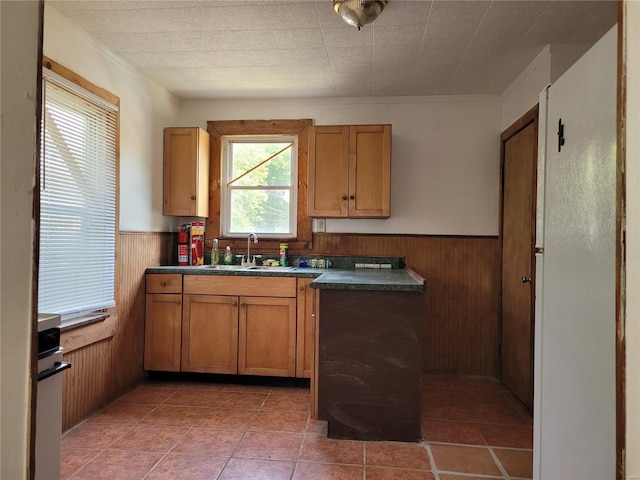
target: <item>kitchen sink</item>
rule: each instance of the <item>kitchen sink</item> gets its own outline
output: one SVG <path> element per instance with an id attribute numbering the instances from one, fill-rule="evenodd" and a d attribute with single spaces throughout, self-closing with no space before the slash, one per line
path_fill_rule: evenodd
<path id="1" fill-rule="evenodd" d="M 275 271 L 286 272 L 295 270 L 298 267 L 293 267 L 273 266 L 252 266 L 248 267 L 245 267 L 245 270 L 269 271 Z"/>
<path id="2" fill-rule="evenodd" d="M 240 265 L 206 265 L 202 267 L 205 268 L 217 270 L 242 270 L 246 268 L 247 267 L 243 267 Z"/>

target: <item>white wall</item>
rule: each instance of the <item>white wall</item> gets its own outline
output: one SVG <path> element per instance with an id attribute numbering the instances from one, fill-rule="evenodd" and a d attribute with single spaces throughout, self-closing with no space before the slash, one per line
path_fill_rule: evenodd
<path id="1" fill-rule="evenodd" d="M 200 126 L 204 128 L 209 120 L 310 118 L 318 125 L 392 123 L 392 161 L 391 218 L 382 220 L 330 220 L 326 222 L 328 232 L 429 234 L 436 235 L 498 235 L 500 141 L 502 107 L 500 96 L 459 96 L 455 97 L 419 97 L 343 98 L 267 100 L 184 101 L 176 125 Z"/>
<path id="2" fill-rule="evenodd" d="M 503 93 L 502 132 L 516 121 L 525 113 L 538 103 L 539 99 L 538 97 L 544 88 L 550 84 L 551 80 L 551 46 L 546 46 L 531 63 L 512 83 Z"/>
<path id="3" fill-rule="evenodd" d="M 118 96 L 121 102 L 120 125 L 120 230 L 147 231 L 171 231 L 176 219 L 162 216 L 162 165 L 163 127 L 173 124 L 179 107 L 178 99 L 140 73 L 129 66 L 94 38 L 70 22 L 47 3 L 45 7 L 44 54 L 95 84 Z"/>
<path id="4" fill-rule="evenodd" d="M 503 93 L 503 131 L 511 125 L 538 102 L 538 95 L 550 84 L 556 80 L 565 72 L 589 49 L 590 45 L 582 42 L 567 43 L 547 45 L 530 64 L 512 83 Z"/>
<path id="5" fill-rule="evenodd" d="M 550 74 L 552 83 L 565 73 L 577 60 L 589 50 L 591 46 L 589 43 L 579 42 L 569 43 L 551 44 L 551 69 Z"/>
<path id="6" fill-rule="evenodd" d="M 627 417 L 626 436 L 626 474 L 628 479 L 640 477 L 640 138 L 637 133 L 640 129 L 640 44 L 640 2 L 628 0 L 625 4 L 625 12 L 627 87 L 626 130 L 626 242 L 626 359 L 626 413 Z"/>
<path id="7" fill-rule="evenodd" d="M 28 460 L 30 385 L 30 368 L 32 319 L 33 213 L 33 187 L 35 179 L 36 127 L 36 103 L 38 52 L 39 37 L 38 33 L 39 19 L 38 2 L 13 2 L 1 1 L 0 6 L 1 56 L 1 101 L 2 109 L 0 135 L 0 224 L 0 311 L 1 415 L 1 437 L 0 479 L 26 479 Z"/>

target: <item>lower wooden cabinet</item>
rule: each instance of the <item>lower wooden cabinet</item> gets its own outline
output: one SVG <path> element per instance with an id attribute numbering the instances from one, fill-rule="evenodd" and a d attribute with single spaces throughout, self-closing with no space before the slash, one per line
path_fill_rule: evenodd
<path id="1" fill-rule="evenodd" d="M 176 372 L 180 370 L 182 308 L 182 296 L 178 294 L 146 294 L 144 369 Z"/>
<path id="2" fill-rule="evenodd" d="M 313 278 L 246 277 L 186 276 L 178 281 L 175 275 L 147 274 L 144 368 L 149 370 L 312 378 L 314 359 L 313 302 L 314 292 L 309 285 Z"/>
<path id="3" fill-rule="evenodd" d="M 234 374 L 238 373 L 238 297 L 205 295 L 184 295 L 184 301 L 182 323 L 182 371 L 212 373 Z"/>
<path id="4" fill-rule="evenodd" d="M 311 378 L 313 372 L 314 362 L 314 296 L 316 291 L 309 286 L 314 278 L 298 278 L 297 311 L 296 372 L 296 377 L 305 378 Z"/>
<path id="5" fill-rule="evenodd" d="M 146 293 L 145 340 L 144 359 L 143 363 L 145 370 L 180 371 L 181 334 L 182 316 L 182 276 L 178 274 L 154 274 L 146 276 Z"/>
<path id="6" fill-rule="evenodd" d="M 296 344 L 296 298 L 240 297 L 238 373 L 249 375 L 281 376 L 290 377 L 295 376 Z"/>

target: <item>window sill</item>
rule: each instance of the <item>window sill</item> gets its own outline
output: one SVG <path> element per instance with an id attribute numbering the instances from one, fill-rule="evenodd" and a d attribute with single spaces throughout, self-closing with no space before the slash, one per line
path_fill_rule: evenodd
<path id="1" fill-rule="evenodd" d="M 84 315 L 62 322 L 60 329 L 61 333 L 88 325 L 106 320 L 110 315 L 109 313 L 101 312 L 100 313 Z"/>
<path id="2" fill-rule="evenodd" d="M 67 323 L 61 326 L 61 345 L 65 353 L 68 353 L 86 346 L 112 337 L 116 334 L 118 325 L 118 315 L 114 315 L 106 313 L 88 317 L 83 317 Z"/>

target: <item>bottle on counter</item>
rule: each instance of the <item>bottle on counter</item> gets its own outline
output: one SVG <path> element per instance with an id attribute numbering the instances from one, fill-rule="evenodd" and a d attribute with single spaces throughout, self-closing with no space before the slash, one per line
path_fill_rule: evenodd
<path id="1" fill-rule="evenodd" d="M 286 243 L 281 243 L 280 246 L 280 266 L 288 266 L 289 261 L 288 248 L 288 244 Z"/>
<path id="2" fill-rule="evenodd" d="M 224 264 L 228 265 L 232 265 L 233 263 L 233 257 L 230 246 L 227 246 L 225 251 L 224 260 Z"/>
<path id="3" fill-rule="evenodd" d="M 213 241 L 213 245 L 211 253 L 211 264 L 214 265 L 218 265 L 220 260 L 219 258 L 218 243 L 218 239 L 214 239 Z"/>

